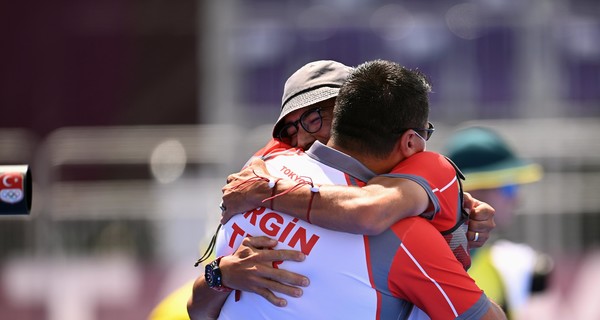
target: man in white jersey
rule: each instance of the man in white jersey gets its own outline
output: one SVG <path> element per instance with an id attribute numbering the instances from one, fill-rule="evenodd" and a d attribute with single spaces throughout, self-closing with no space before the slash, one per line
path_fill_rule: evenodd
<path id="1" fill-rule="evenodd" d="M 278 248 L 290 248 L 302 251 L 307 257 L 303 263 L 284 261 L 282 267 L 311 277 L 312 285 L 305 290 L 302 299 L 292 300 L 286 308 L 274 308 L 265 300 L 253 293 L 244 293 L 240 298 L 230 295 L 221 312 L 222 319 L 285 319 L 289 318 L 332 319 L 406 318 L 415 303 L 434 318 L 503 318 L 496 304 L 491 303 L 468 276 L 438 231 L 423 218 L 409 218 L 401 221 L 379 236 L 370 237 L 326 230 L 275 211 L 261 207 L 230 219 L 219 236 L 216 255 L 232 254 L 247 235 L 266 235 L 279 240 Z M 367 181 L 375 175 L 391 171 L 397 163 L 425 150 L 425 139 L 417 132 L 425 132 L 428 113 L 427 95 L 429 86 L 421 75 L 389 62 L 375 61 L 358 67 L 340 93 L 329 147 L 316 142 L 306 154 L 299 151 L 289 151 L 271 155 L 267 163 L 272 174 L 281 177 L 296 178 L 300 186 L 309 183 L 313 192 L 318 192 L 318 184 L 347 184 L 351 181 Z M 415 181 L 411 204 L 417 213 L 429 212 L 436 205 L 434 196 Z M 443 169 L 452 174 L 457 174 L 449 163 Z M 310 202 L 306 219 L 310 221 Z M 193 298 L 196 303 L 202 303 L 201 299 Z"/>

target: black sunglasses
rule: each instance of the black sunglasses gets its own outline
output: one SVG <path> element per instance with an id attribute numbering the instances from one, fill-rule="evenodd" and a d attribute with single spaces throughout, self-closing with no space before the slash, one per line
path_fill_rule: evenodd
<path id="1" fill-rule="evenodd" d="M 430 139 L 435 130 L 434 125 L 430 122 L 428 120 L 428 128 L 408 128 L 403 130 L 411 130 L 415 131 L 416 134 L 424 140 L 427 141 Z M 424 132 L 425 134 L 423 135 L 418 132 Z"/>

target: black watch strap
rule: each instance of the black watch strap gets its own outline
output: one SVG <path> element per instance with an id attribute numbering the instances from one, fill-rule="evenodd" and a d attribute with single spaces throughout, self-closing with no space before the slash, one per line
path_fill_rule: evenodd
<path id="1" fill-rule="evenodd" d="M 222 256 L 221 256 L 205 266 L 205 279 L 208 286 L 213 289 L 220 292 L 230 292 L 234 290 L 223 285 L 222 280 L 222 274 L 219 266 Z"/>

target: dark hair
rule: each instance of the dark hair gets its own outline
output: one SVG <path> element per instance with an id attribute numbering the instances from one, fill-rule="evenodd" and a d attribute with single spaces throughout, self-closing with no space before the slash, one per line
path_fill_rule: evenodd
<path id="1" fill-rule="evenodd" d="M 431 86 L 425 76 L 417 70 L 410 70 L 394 62 L 382 60 L 374 60 L 362 64 L 353 70 L 345 84 L 341 87 L 334 110 L 334 119 L 332 125 L 332 138 L 336 145 L 346 149 L 368 154 L 378 158 L 388 157 L 398 138 L 408 128 L 420 128 L 426 126 L 429 112 L 428 94 L 431 90 Z"/>

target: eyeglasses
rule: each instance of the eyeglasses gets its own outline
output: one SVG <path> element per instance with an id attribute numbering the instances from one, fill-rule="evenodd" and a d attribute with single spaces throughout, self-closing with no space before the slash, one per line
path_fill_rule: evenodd
<path id="1" fill-rule="evenodd" d="M 315 133 L 321 129 L 323 121 L 322 122 L 321 107 L 308 110 L 301 115 L 299 119 L 293 122 L 287 123 L 279 130 L 277 136 L 283 143 L 291 144 L 291 140 L 294 135 L 298 133 L 298 123 L 308 133 Z"/>
<path id="2" fill-rule="evenodd" d="M 416 134 L 424 140 L 427 141 L 431 138 L 432 135 L 435 130 L 434 125 L 430 122 L 428 120 L 428 128 L 409 128 L 405 130 L 411 130 L 415 131 Z M 424 132 L 425 134 L 423 135 L 418 132 Z"/>

